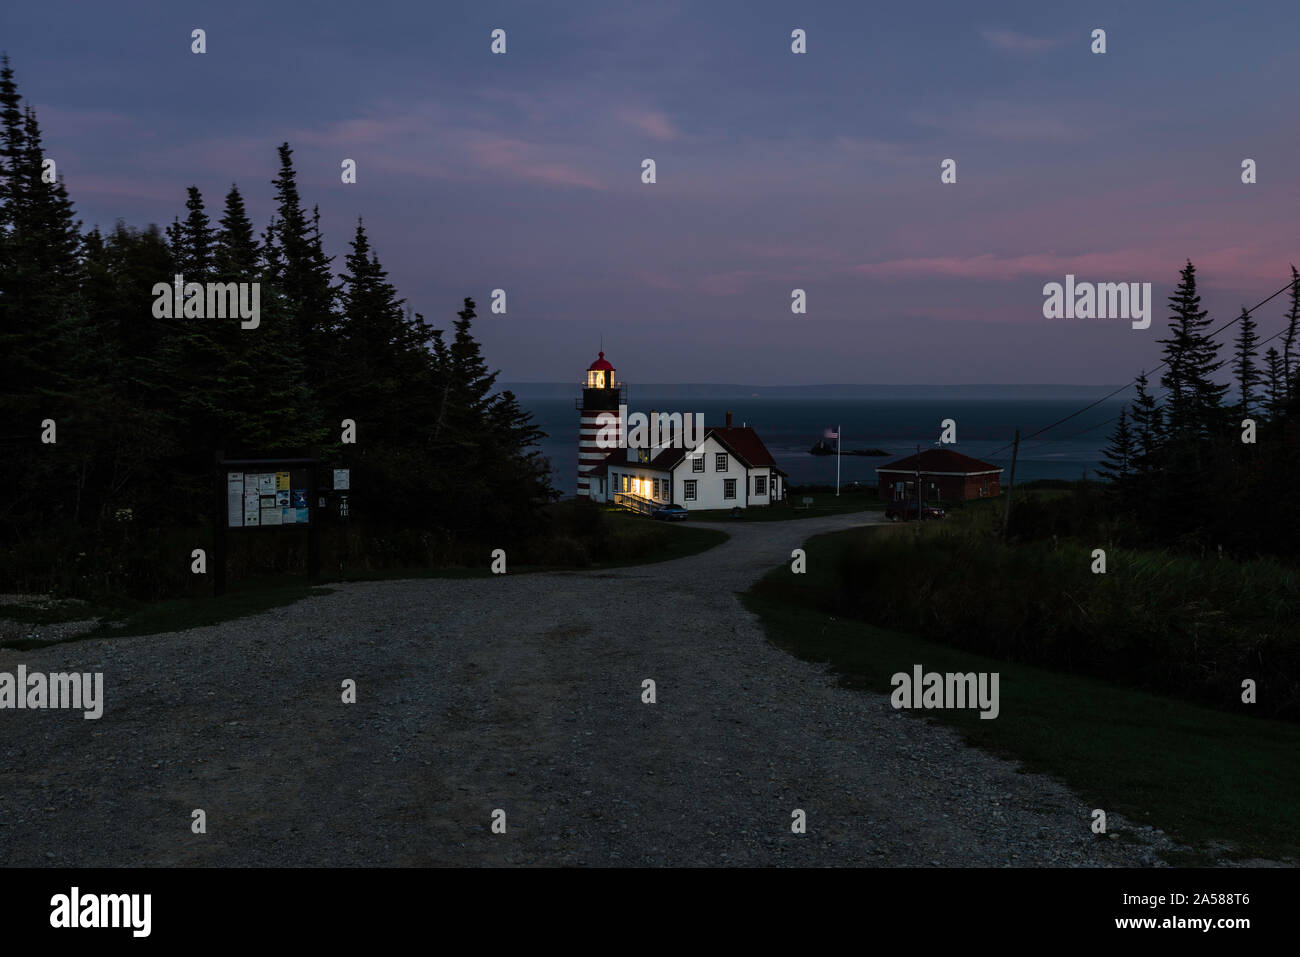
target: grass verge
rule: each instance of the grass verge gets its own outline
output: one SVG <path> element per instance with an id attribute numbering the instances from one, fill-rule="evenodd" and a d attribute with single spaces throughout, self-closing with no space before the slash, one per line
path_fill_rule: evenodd
<path id="1" fill-rule="evenodd" d="M 1089 678 L 988 657 L 828 613 L 837 555 L 863 535 L 900 534 L 899 529 L 871 528 L 817 536 L 807 542 L 808 572 L 796 577 L 786 567 L 770 573 L 744 598 L 747 608 L 759 615 L 772 642 L 805 660 L 827 663 L 847 686 L 889 694 L 891 676 L 920 664 L 929 672 L 999 672 L 1001 713 L 997 720 L 980 720 L 976 711 L 929 711 L 919 713 L 953 727 L 971 744 L 1018 760 L 1029 770 L 1048 773 L 1063 781 L 1094 807 L 1120 812 L 1131 820 L 1159 828 L 1198 850 L 1180 863 L 1205 864 L 1217 856 L 1295 859 L 1300 853 L 1300 729 L 1293 723 L 1234 715 Z"/>

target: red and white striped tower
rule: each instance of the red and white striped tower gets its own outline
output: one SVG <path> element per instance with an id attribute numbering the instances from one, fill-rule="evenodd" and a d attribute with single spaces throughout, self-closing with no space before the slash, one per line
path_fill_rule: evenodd
<path id="1" fill-rule="evenodd" d="M 604 357 L 602 350 L 597 360 L 589 366 L 579 406 L 580 416 L 579 451 L 577 490 L 578 497 L 590 497 L 590 481 L 588 473 L 605 459 L 615 449 L 601 448 L 597 445 L 597 437 L 601 430 L 600 417 L 604 412 L 611 415 L 621 431 L 620 411 L 623 395 L 623 385 L 615 381 L 615 369 Z"/>

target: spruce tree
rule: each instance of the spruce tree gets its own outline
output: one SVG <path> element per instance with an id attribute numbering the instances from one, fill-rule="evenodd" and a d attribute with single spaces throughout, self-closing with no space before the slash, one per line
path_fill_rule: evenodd
<path id="1" fill-rule="evenodd" d="M 399 513 L 414 517 L 427 514 L 428 477 L 435 466 L 428 452 L 427 431 L 432 425 L 427 418 L 411 415 L 412 402 L 428 392 L 426 377 L 429 358 L 409 324 L 403 305 L 371 245 L 363 224 L 359 219 L 345 262 L 339 290 L 339 324 L 334 333 L 339 360 L 329 401 L 335 417 L 352 417 L 368 437 L 361 455 L 349 453 L 349 460 L 357 470 L 358 488 L 355 497 L 358 509 L 376 516 Z"/>
<path id="2" fill-rule="evenodd" d="M 490 372 L 470 331 L 476 315 L 475 300 L 466 297 L 455 324 L 452 340 L 444 348 L 443 393 L 434 426 L 433 455 L 440 465 L 438 481 L 448 505 L 440 519 L 447 528 L 460 529 L 486 524 L 484 518 L 494 507 L 484 481 L 490 444 L 496 439 L 488 433 L 487 420 L 495 374 Z"/>
<path id="3" fill-rule="evenodd" d="M 1180 273 L 1180 281 L 1169 301 L 1173 314 L 1170 320 L 1170 338 L 1157 340 L 1165 346 L 1164 357 L 1168 367 L 1160 382 L 1170 391 L 1168 425 L 1173 436 L 1184 441 L 1196 442 L 1218 433 L 1222 425 L 1222 400 L 1230 386 L 1215 382 L 1213 376 L 1225 363 L 1217 358 L 1218 346 L 1206 332 L 1211 324 L 1207 311 L 1200 309 L 1201 301 L 1196 287 L 1195 268 L 1189 260 Z"/>
<path id="4" fill-rule="evenodd" d="M 1257 362 L 1258 339 L 1255 320 L 1243 306 L 1239 324 L 1239 329 L 1235 342 L 1232 369 L 1235 381 L 1239 391 L 1239 401 L 1236 406 L 1236 415 L 1240 417 L 1249 417 L 1256 408 L 1259 388 L 1263 384 L 1264 375 Z"/>
<path id="5" fill-rule="evenodd" d="M 339 293 L 340 325 L 337 331 L 338 351 L 346 360 L 335 383 L 339 399 L 349 408 L 353 417 L 366 417 L 376 423 L 383 422 L 385 433 L 391 433 L 401 418 L 398 410 L 404 378 L 411 372 L 408 354 L 411 350 L 400 299 L 371 247 L 362 222 L 359 220 L 347 255 Z"/>
<path id="6" fill-rule="evenodd" d="M 1292 384 L 1295 378 L 1300 372 L 1300 362 L 1296 354 L 1297 336 L 1300 331 L 1300 273 L 1291 265 L 1292 279 L 1290 291 L 1290 305 L 1285 316 L 1287 323 L 1283 341 L 1282 360 L 1282 381 L 1286 398 L 1290 399 L 1296 394 Z"/>
<path id="7" fill-rule="evenodd" d="M 1275 347 L 1270 347 L 1265 354 L 1265 373 L 1266 377 L 1265 410 L 1270 419 L 1275 421 L 1279 418 L 1286 404 L 1286 389 L 1283 369 L 1284 369 L 1282 356 Z"/>
<path id="8" fill-rule="evenodd" d="M 282 295 L 281 302 L 293 334 L 300 346 L 304 363 L 314 388 L 323 393 L 332 387 L 337 351 L 328 334 L 335 328 L 335 293 L 330 265 L 333 259 L 324 255 L 318 212 L 308 219 L 301 202 L 289 143 L 284 143 L 278 149 L 281 170 L 271 184 L 276 188 L 276 215 L 267 231 L 264 244 L 268 281 L 277 287 Z"/>
<path id="9" fill-rule="evenodd" d="M 1122 409 L 1115 429 L 1111 434 L 1109 446 L 1103 451 L 1101 465 L 1097 473 L 1118 488 L 1127 482 L 1133 473 L 1136 450 L 1136 443 L 1130 427 L 1126 408 Z"/>
<path id="10" fill-rule="evenodd" d="M 165 396 L 162 406 L 170 417 L 177 447 L 187 456 L 187 484 L 197 500 L 207 480 L 206 471 L 214 449 L 220 448 L 230 416 L 235 412 L 229 400 L 228 357 L 229 327 L 237 326 L 238 320 L 232 316 L 223 319 L 207 314 L 207 299 L 204 290 L 199 295 L 203 316 L 176 316 L 166 325 L 154 378 Z M 176 272 L 183 276 L 185 285 L 211 281 L 214 235 L 201 193 L 194 185 L 187 188 L 186 217 L 168 231 Z M 187 306 L 191 297 L 182 297 Z"/>
<path id="11" fill-rule="evenodd" d="M 5 283 L 0 289 L 0 357 L 9 351 L 14 343 L 4 337 L 12 332 L 4 319 L 8 296 L 12 294 L 9 287 L 12 268 L 9 257 L 9 238 L 21 193 L 19 186 L 19 172 L 25 151 L 24 130 L 20 98 L 8 56 L 0 57 L 0 282 Z"/>
<path id="12" fill-rule="evenodd" d="M 175 252 L 177 269 L 184 275 L 186 282 L 206 282 L 210 277 L 214 236 L 201 194 L 197 187 L 191 185 L 187 190 L 186 219 L 178 223 L 177 229 L 179 244 Z"/>
<path id="13" fill-rule="evenodd" d="M 243 198 L 236 185 L 232 184 L 230 191 L 226 194 L 224 209 L 214 240 L 213 257 L 213 268 L 220 281 L 252 281 L 257 269 L 259 252 L 252 224 L 247 214 Z"/>
<path id="14" fill-rule="evenodd" d="M 1139 477 L 1144 478 L 1156 470 L 1158 449 L 1164 439 L 1162 425 L 1161 409 L 1157 406 L 1155 398 L 1148 391 L 1148 379 L 1143 370 L 1136 380 L 1137 399 L 1130 407 L 1130 429 L 1133 439 L 1132 471 Z"/>
<path id="15" fill-rule="evenodd" d="M 20 125 L 5 129 L 5 169 L 3 254 L 0 265 L 0 371 L 5 399 L 0 411 L 9 428 L 32 441 L 22 443 L 18 456 L 9 460 L 22 484 L 36 495 L 42 520 L 54 535 L 61 525 L 78 524 L 90 500 L 86 494 L 95 467 L 102 410 L 94 384 L 103 377 L 103 356 L 94 347 L 93 330 L 82 298 L 83 242 L 63 177 L 48 175 L 40 128 L 33 109 L 22 108 Z M 55 421 L 63 466 L 54 465 L 59 458 L 34 450 L 34 443 L 45 418 Z M 11 73 L 4 81 L 2 118 L 6 127 L 20 106 Z M 25 497 L 16 487 L 12 498 L 16 503 Z"/>

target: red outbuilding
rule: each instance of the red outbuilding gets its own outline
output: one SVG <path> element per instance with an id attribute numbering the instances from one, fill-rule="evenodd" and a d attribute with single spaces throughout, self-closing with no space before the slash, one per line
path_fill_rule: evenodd
<path id="1" fill-rule="evenodd" d="M 917 499 L 916 481 L 921 481 L 921 500 L 930 503 L 949 501 L 962 501 L 1000 495 L 1001 468 L 949 449 L 929 449 L 877 468 L 880 498 L 887 501 L 913 501 Z"/>

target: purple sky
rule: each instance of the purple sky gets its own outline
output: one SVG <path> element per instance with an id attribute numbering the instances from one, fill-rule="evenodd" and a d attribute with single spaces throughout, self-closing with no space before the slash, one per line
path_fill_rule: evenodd
<path id="1" fill-rule="evenodd" d="M 434 323 L 449 323 L 463 295 L 480 300 L 479 336 L 504 381 L 574 380 L 604 346 L 628 382 L 1120 383 L 1157 361 L 1167 296 L 1186 257 L 1197 263 L 1206 303 L 1221 322 L 1285 284 L 1297 250 L 1300 138 L 1295 127 L 1300 9 L 1295 3 L 1204 3 L 974 4 L 748 3 L 174 3 L 94 5 L 46 1 L 1 14 L 0 37 L 85 224 L 171 222 L 194 183 L 214 208 L 237 181 L 261 230 L 270 211 L 276 144 L 292 143 L 305 202 L 320 204 L 329 252 L 341 255 L 358 214 L 400 292 Z M 1084 281 L 1152 281 L 1158 307 L 1151 330 L 1135 331 L 1124 321 L 1043 319 L 1043 285 L 1072 273 Z M 1281 326 L 1281 298 L 1256 314 L 1266 336 Z M 485 314 L 492 288 L 508 290 L 509 317 Z M 808 318 L 789 314 L 792 288 L 808 290 Z M 491 56 L 489 33 L 505 28 L 509 53 Z M 940 161 L 957 159 L 958 183 L 940 184 Z M 208 53 L 190 54 L 190 30 L 206 29 Z M 1240 183 L 1242 158 L 1257 160 L 1259 183 Z M 808 31 L 808 54 L 789 52 L 794 27 Z M 342 159 L 358 161 L 358 184 L 340 183 Z M 1107 54 L 1089 52 L 1093 28 L 1107 29 Z M 642 158 L 656 159 L 658 183 L 640 183 Z"/>

